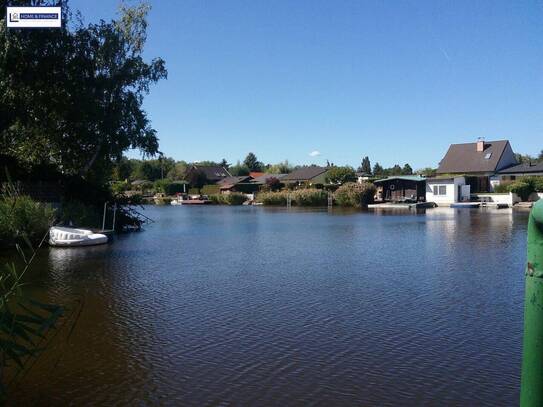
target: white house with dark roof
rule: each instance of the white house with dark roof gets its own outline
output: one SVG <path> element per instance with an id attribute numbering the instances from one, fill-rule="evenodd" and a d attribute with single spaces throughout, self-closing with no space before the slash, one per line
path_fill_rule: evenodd
<path id="1" fill-rule="evenodd" d="M 452 144 L 449 148 L 446 154 L 439 164 L 437 171 L 437 175 L 462 176 L 466 177 L 466 184 L 470 184 L 472 192 L 490 192 L 493 188 L 493 183 L 499 183 L 497 175 L 500 171 L 518 164 L 512 148 L 508 140 L 488 141 L 481 139 L 474 143 Z"/>

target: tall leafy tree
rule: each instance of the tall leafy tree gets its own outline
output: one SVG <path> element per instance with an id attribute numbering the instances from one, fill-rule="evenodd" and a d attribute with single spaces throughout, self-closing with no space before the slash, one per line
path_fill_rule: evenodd
<path id="1" fill-rule="evenodd" d="M 250 152 L 246 157 L 244 161 L 244 165 L 251 171 L 260 171 L 262 170 L 263 164 L 259 161 L 254 153 Z"/>
<path id="2" fill-rule="evenodd" d="M 360 172 L 371 175 L 372 171 L 371 163 L 369 157 L 367 156 L 363 158 L 360 168 L 359 167 Z"/>
<path id="3" fill-rule="evenodd" d="M 354 182 L 356 179 L 355 171 L 352 167 L 346 166 L 341 167 L 337 166 L 333 166 L 327 171 L 326 176 L 326 182 L 333 184 L 337 184 L 341 185 L 347 182 Z"/>
<path id="4" fill-rule="evenodd" d="M 384 169 L 377 161 L 373 168 L 373 175 L 377 176 L 381 176 L 385 175 L 384 173 Z"/>
<path id="5" fill-rule="evenodd" d="M 123 152 L 131 148 L 138 149 L 146 156 L 158 153 L 158 137 L 141 105 L 152 84 L 167 76 L 164 60 L 157 58 L 147 63 L 143 58 L 143 49 L 146 38 L 148 5 L 140 4 L 133 7 L 121 6 L 119 19 L 85 26 L 70 20 L 70 15 L 66 12 L 64 28 L 49 30 L 7 30 L 3 15 L 0 24 L 0 142 L 6 154 L 29 166 L 44 163 L 53 164 L 64 173 L 85 176 L 103 174 L 103 169 L 111 166 L 113 160 L 121 158 Z M 62 0 L 63 9 L 67 11 L 68 1 Z M 0 0 L 0 9 L 5 9 L 6 1 Z"/>
<path id="6" fill-rule="evenodd" d="M 413 174 L 413 170 L 411 166 L 410 166 L 407 162 L 402 169 L 402 175 L 411 175 Z"/>

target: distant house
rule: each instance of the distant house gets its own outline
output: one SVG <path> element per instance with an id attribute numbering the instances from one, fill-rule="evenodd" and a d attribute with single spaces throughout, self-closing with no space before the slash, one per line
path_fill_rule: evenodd
<path id="1" fill-rule="evenodd" d="M 370 174 L 363 172 L 356 172 L 355 175 L 358 183 L 363 183 L 369 181 L 371 178 L 371 174 Z"/>
<path id="2" fill-rule="evenodd" d="M 262 186 L 266 184 L 270 179 L 277 179 L 280 181 L 288 174 L 274 174 L 264 173 L 264 174 L 254 178 L 254 179 L 250 181 L 256 185 Z"/>
<path id="3" fill-rule="evenodd" d="M 266 173 L 259 171 L 252 171 L 248 174 L 253 178 L 257 178 L 264 175 Z"/>
<path id="4" fill-rule="evenodd" d="M 220 193 L 243 192 L 246 193 L 252 192 L 255 188 L 251 183 L 253 178 L 250 176 L 229 176 L 217 182 L 217 184 L 219 187 Z"/>
<path id="5" fill-rule="evenodd" d="M 308 167 L 303 167 L 288 174 L 280 180 L 286 184 L 307 184 L 311 185 L 320 184 L 324 184 L 326 181 L 326 175 L 328 168 L 316 166 L 306 166 Z"/>
<path id="6" fill-rule="evenodd" d="M 426 179 L 420 176 L 409 175 L 411 176 L 404 175 L 406 176 L 392 176 L 385 179 L 373 181 L 378 191 L 378 195 L 382 201 L 398 201 L 408 199 L 419 202 L 426 200 Z"/>
<path id="7" fill-rule="evenodd" d="M 507 181 L 515 181 L 518 177 L 527 176 L 543 176 L 543 162 L 535 163 L 530 162 L 516 165 L 509 167 L 498 172 L 498 175 L 500 179 L 500 182 Z"/>
<path id="8" fill-rule="evenodd" d="M 220 166 L 204 166 L 196 164 L 192 164 L 187 171 L 186 177 L 189 181 L 192 187 L 193 186 L 199 187 L 206 184 L 214 184 L 221 180 L 231 176 L 231 175 L 224 167 Z"/>
<path id="9" fill-rule="evenodd" d="M 487 192 L 491 191 L 493 187 L 491 182 L 496 180 L 495 176 L 499 171 L 512 166 L 518 164 L 510 144 L 508 140 L 491 141 L 487 141 L 480 139 L 474 143 L 452 144 L 449 148 L 445 156 L 440 163 L 436 173 L 439 175 L 461 175 L 466 176 L 466 181 L 471 187 L 471 192 Z"/>

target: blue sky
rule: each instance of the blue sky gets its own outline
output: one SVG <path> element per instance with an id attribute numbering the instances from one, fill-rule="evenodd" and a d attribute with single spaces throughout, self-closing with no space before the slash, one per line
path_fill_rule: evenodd
<path id="1" fill-rule="evenodd" d="M 263 162 L 323 163 L 328 160 L 338 165 L 348 164 L 358 166 L 364 154 L 386 166 L 408 162 L 415 168 L 437 165 L 450 143 L 475 141 L 480 135 L 488 140 L 509 139 L 516 152 L 536 154 L 543 148 L 543 3 L 536 1 L 382 1 L 174 0 L 151 1 L 148 41 L 145 53 L 148 58 L 159 56 L 165 59 L 169 73 L 168 79 L 153 87 L 145 102 L 145 107 L 160 138 L 161 150 L 168 156 L 189 161 L 226 159 L 233 163 L 251 151 Z M 87 23 L 115 16 L 118 3 L 112 0 L 103 1 L 71 0 L 71 7 L 81 11 Z M 310 156 L 316 150 L 320 155 Z"/>

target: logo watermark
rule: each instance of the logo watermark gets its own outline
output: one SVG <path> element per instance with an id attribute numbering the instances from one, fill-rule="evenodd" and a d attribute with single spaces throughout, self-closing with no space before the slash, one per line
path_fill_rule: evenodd
<path id="1" fill-rule="evenodd" d="M 60 28 L 62 25 L 61 17 L 62 19 L 61 7 L 6 7 L 6 15 L 7 27 L 12 28 Z"/>

